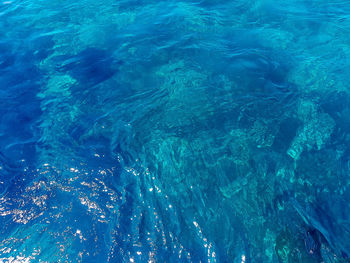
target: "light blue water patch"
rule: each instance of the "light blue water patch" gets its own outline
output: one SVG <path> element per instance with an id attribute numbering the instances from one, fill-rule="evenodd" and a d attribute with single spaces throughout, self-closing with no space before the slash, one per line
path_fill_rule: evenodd
<path id="1" fill-rule="evenodd" d="M 343 1 L 315 1 L 289 0 L 279 3 L 270 0 L 218 1 L 205 0 L 196 2 L 123 0 L 98 2 L 89 0 L 72 2 L 52 1 L 9 1 L 0 1 L 0 262 L 7 262 L 279 262 L 286 263 L 349 262 L 350 252 L 349 204 L 350 140 L 350 93 L 349 4 Z"/>

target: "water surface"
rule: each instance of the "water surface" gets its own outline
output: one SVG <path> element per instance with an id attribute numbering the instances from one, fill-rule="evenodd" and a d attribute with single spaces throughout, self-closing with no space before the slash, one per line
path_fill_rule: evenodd
<path id="1" fill-rule="evenodd" d="M 265 0 L 140 1 L 136 0 L 106 1 L 78 0 L 74 1 L 2 1 L 0 7 L 0 262 L 269 262 L 349 262 L 350 252 L 350 93 L 349 89 L 350 59 L 350 4 L 345 1 L 286 0 L 281 2 Z"/>

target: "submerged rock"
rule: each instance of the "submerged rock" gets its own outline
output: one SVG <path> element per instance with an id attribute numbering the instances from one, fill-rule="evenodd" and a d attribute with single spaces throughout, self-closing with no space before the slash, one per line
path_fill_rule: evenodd
<path id="1" fill-rule="evenodd" d="M 313 149 L 320 150 L 329 139 L 334 129 L 335 125 L 334 121 L 328 114 L 320 112 L 318 108 L 315 104 L 310 101 L 301 101 L 299 105 L 298 111 L 298 115 L 301 121 L 305 122 L 304 123 L 303 127 L 299 129 L 296 136 L 292 142 L 290 147 L 287 152 L 291 157 L 297 160 L 300 156 L 304 150 L 309 150 Z"/>

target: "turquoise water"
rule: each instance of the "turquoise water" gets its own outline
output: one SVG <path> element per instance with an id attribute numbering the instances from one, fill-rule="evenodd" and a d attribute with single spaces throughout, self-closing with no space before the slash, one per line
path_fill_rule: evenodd
<path id="1" fill-rule="evenodd" d="M 136 0 L 110 1 L 40 1 L 1 0 L 0 8 L 0 262 L 232 262 L 236 263 L 265 262 L 323 262 L 327 263 L 350 262 L 350 80 L 350 4 L 345 1 L 286 0 L 281 2 L 265 0 L 140 1 Z"/>

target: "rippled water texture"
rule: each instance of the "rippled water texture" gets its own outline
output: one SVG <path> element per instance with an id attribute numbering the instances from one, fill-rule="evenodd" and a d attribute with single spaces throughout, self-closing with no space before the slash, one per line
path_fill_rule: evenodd
<path id="1" fill-rule="evenodd" d="M 241 263 L 280 262 L 327 263 L 350 262 L 350 16 L 350 4 L 346 1 L 295 0 L 175 1 L 103 0 L 49 1 L 1 0 L 0 8 L 0 262 L 226 262 Z"/>

